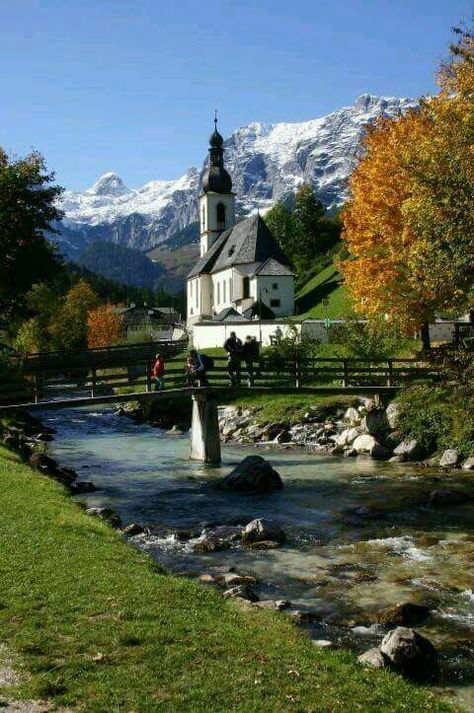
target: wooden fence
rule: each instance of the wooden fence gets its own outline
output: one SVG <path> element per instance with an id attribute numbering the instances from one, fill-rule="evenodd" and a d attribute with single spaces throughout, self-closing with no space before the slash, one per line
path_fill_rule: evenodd
<path id="1" fill-rule="evenodd" d="M 117 353 L 111 363 L 93 359 L 91 365 L 82 360 L 80 365 L 69 359 L 62 365 L 30 360 L 25 366 L 22 379 L 0 385 L 0 404 L 48 402 L 60 397 L 89 396 L 94 397 L 111 393 L 136 393 L 153 391 L 154 386 L 151 371 L 156 344 L 153 349 L 134 354 L 133 360 L 128 352 L 121 361 Z M 384 361 L 372 361 L 360 359 L 318 358 L 302 360 L 278 361 L 271 357 L 260 359 L 254 366 L 254 385 L 261 387 L 286 387 L 296 389 L 303 387 L 339 387 L 342 393 L 346 387 L 380 386 L 394 387 L 417 383 L 433 382 L 439 379 L 437 371 L 425 363 L 414 359 L 391 359 Z M 170 388 L 183 388 L 189 385 L 187 378 L 184 358 L 171 357 L 166 360 L 165 387 Z M 226 357 L 214 357 L 214 367 L 207 373 L 210 384 L 217 387 L 224 387 L 230 384 Z M 248 373 L 244 362 L 241 372 L 241 384 L 247 385 Z"/>

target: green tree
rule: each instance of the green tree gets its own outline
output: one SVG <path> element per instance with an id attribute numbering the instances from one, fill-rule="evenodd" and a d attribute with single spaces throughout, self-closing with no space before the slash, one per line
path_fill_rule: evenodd
<path id="1" fill-rule="evenodd" d="M 45 339 L 44 334 L 44 330 L 37 316 L 22 323 L 15 338 L 14 343 L 15 348 L 20 352 L 24 354 L 41 351 L 44 347 L 44 343 Z"/>
<path id="2" fill-rule="evenodd" d="M 307 264 L 317 253 L 322 251 L 318 241 L 321 231 L 321 221 L 325 214 L 325 209 L 321 201 L 316 198 L 313 188 L 306 184 L 297 191 L 292 216 L 294 231 L 294 244 L 295 264 L 299 271 L 304 271 Z"/>
<path id="3" fill-rule="evenodd" d="M 24 295 L 30 288 L 33 283 L 53 277 L 58 268 L 58 260 L 54 247 L 46 238 L 46 234 L 56 232 L 52 224 L 61 218 L 62 214 L 56 206 L 56 201 L 63 189 L 52 184 L 55 174 L 46 172 L 44 160 L 40 154 L 35 152 L 21 159 L 10 159 L 4 150 L 0 149 L 0 253 L 2 257 L 0 263 L 0 311 L 8 318 L 21 310 Z"/>
<path id="4" fill-rule="evenodd" d="M 265 221 L 273 236 L 277 241 L 282 249 L 289 258 L 292 259 L 294 249 L 293 240 L 293 219 L 291 210 L 282 202 L 277 202 L 268 212 L 265 217 Z"/>
<path id="5" fill-rule="evenodd" d="M 51 332 L 58 347 L 65 349 L 83 348 L 87 347 L 88 330 L 88 320 L 89 312 L 98 307 L 100 300 L 95 292 L 85 280 L 80 280 L 75 286 L 70 289 L 66 296 L 64 303 L 51 327 Z"/>

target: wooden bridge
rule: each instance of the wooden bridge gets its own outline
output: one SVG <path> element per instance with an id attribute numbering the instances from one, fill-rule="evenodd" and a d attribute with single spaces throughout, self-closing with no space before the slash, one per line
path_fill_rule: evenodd
<path id="1" fill-rule="evenodd" d="M 188 385 L 183 357 L 172 356 L 184 347 L 176 342 L 165 349 L 162 344 L 139 345 L 132 354 L 130 349 L 113 348 L 109 350 L 85 350 L 81 353 L 45 353 L 32 356 L 25 360 L 12 378 L 0 384 L 0 411 L 7 412 L 22 407 L 30 410 L 66 408 L 131 401 L 165 401 L 191 397 L 193 404 L 191 436 L 191 457 L 204 462 L 220 463 L 220 447 L 217 414 L 217 404 L 232 396 L 249 394 L 302 393 L 318 395 L 355 394 L 393 396 L 399 388 L 407 384 L 432 382 L 438 378 L 438 373 L 425 363 L 412 359 L 393 359 L 377 362 L 359 359 L 320 358 L 280 361 L 270 357 L 261 358 L 254 366 L 254 373 L 251 386 L 231 387 L 225 357 L 214 357 L 214 367 L 208 371 L 209 387 L 197 388 Z M 154 391 L 154 384 L 150 373 L 154 355 L 158 350 L 168 356 L 166 363 L 166 390 Z M 242 369 L 242 384 L 249 379 L 244 363 Z"/>

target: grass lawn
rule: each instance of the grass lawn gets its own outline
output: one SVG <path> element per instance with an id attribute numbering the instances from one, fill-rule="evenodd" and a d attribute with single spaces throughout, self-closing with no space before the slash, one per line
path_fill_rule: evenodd
<path id="1" fill-rule="evenodd" d="M 450 707 L 426 690 L 419 689 L 386 672 L 364 671 L 349 653 L 319 651 L 280 614 L 260 610 L 245 613 L 235 604 L 187 579 L 161 573 L 149 558 L 124 543 L 119 535 L 102 522 L 89 517 L 70 500 L 59 485 L 22 465 L 13 454 L 0 447 L 1 538 L 0 577 L 0 612 L 1 636 L 13 655 L 18 654 L 30 673 L 16 693 L 25 698 L 51 698 L 55 705 L 89 712 L 196 711 L 216 712 L 289 711 L 449 711 Z"/>
<path id="2" fill-rule="evenodd" d="M 297 320 L 312 318 L 317 319 L 323 319 L 327 316 L 331 319 L 340 319 L 348 316 L 351 312 L 351 307 L 347 295 L 346 289 L 342 284 L 342 277 L 335 266 L 331 264 L 306 283 L 296 294 L 296 304 L 298 311 Z M 323 298 L 328 300 L 327 307 L 322 304 Z"/>
<path id="3" fill-rule="evenodd" d="M 245 395 L 241 397 L 237 396 L 233 399 L 226 399 L 227 403 L 243 408 L 250 408 L 255 409 L 255 420 L 260 424 L 282 421 L 293 423 L 300 422 L 306 412 L 311 407 L 320 409 L 322 419 L 340 407 L 346 409 L 357 402 L 357 397 L 351 396 L 315 395 L 294 393 L 296 394 L 274 394 L 270 397 L 266 394 Z"/>

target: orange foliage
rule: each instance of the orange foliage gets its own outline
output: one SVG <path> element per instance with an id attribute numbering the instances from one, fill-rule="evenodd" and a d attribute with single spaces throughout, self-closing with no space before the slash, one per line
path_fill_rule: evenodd
<path id="1" fill-rule="evenodd" d="M 111 304 L 101 305 L 89 312 L 87 323 L 88 323 L 88 344 L 89 348 L 102 347 L 110 346 L 118 342 L 122 334 L 122 319 L 114 310 L 112 305 Z"/>
<path id="2" fill-rule="evenodd" d="M 383 317 L 408 329 L 419 327 L 439 313 L 461 313 L 472 305 L 474 261 L 474 45 L 471 38 L 463 37 L 461 54 L 454 51 L 451 63 L 441 74 L 441 93 L 395 120 L 383 119 L 370 129 L 365 140 L 365 152 L 351 179 L 351 200 L 343 213 L 344 235 L 350 258 L 340 263 L 355 309 L 369 318 Z"/>

